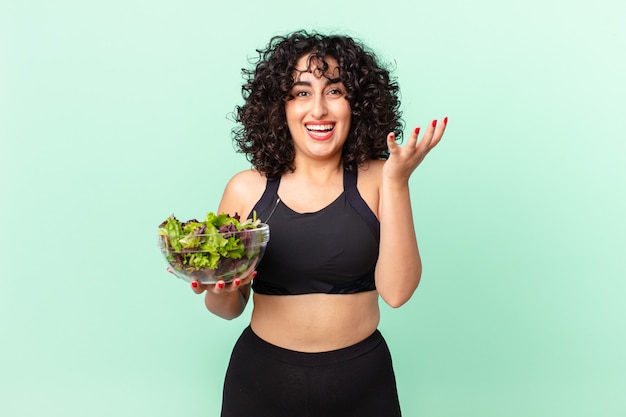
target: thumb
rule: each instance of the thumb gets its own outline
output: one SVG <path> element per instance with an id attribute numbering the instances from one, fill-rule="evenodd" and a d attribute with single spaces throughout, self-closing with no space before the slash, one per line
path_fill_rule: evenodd
<path id="1" fill-rule="evenodd" d="M 392 154 L 397 149 L 398 145 L 396 141 L 395 135 L 393 132 L 389 132 L 387 136 L 387 142 L 389 150 Z"/>

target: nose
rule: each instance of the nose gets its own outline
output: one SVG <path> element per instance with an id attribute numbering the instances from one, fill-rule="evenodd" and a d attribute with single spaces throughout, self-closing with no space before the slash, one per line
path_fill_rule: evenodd
<path id="1" fill-rule="evenodd" d="M 313 101 L 313 106 L 311 111 L 311 115 L 315 118 L 319 119 L 327 114 L 327 104 L 325 98 L 323 94 L 318 94 Z"/>

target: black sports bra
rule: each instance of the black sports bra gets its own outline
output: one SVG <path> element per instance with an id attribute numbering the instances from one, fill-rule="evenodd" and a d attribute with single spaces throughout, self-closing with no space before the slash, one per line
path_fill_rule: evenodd
<path id="1" fill-rule="evenodd" d="M 318 211 L 309 213 L 297 213 L 284 204 L 276 194 L 281 180 L 268 181 L 264 193 L 253 209 L 261 220 L 270 225 L 270 238 L 263 257 L 257 268 L 257 274 L 252 283 L 253 290 L 259 294 L 288 295 L 316 293 L 347 294 L 375 290 L 374 271 L 378 256 L 380 229 L 379 221 L 356 189 L 357 177 L 356 172 L 344 170 L 344 192 L 330 204 Z"/>

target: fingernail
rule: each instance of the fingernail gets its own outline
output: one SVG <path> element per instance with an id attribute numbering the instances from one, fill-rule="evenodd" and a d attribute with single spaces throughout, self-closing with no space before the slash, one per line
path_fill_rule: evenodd
<path id="1" fill-rule="evenodd" d="M 418 135 L 420 131 L 420 127 L 416 127 L 414 130 L 415 134 Z"/>
<path id="2" fill-rule="evenodd" d="M 252 276 L 252 278 L 256 277 L 257 273 L 257 271 L 253 271 Z"/>
<path id="3" fill-rule="evenodd" d="M 239 286 L 241 282 L 242 281 L 238 278 L 234 280 L 234 284 L 235 286 Z"/>
<path id="4" fill-rule="evenodd" d="M 191 284 L 192 288 L 198 288 L 199 285 L 197 281 L 192 281 Z"/>
<path id="5" fill-rule="evenodd" d="M 437 120 L 436 119 L 432 121 L 432 126 L 433 128 L 436 127 L 437 123 Z"/>
<path id="6" fill-rule="evenodd" d="M 448 117 L 444 117 L 443 121 L 445 125 L 446 124 L 447 126 L 448 118 Z"/>
<path id="7" fill-rule="evenodd" d="M 217 284 L 218 288 L 222 289 L 220 288 L 224 288 L 225 284 L 224 282 L 220 282 Z"/>
<path id="8" fill-rule="evenodd" d="M 167 268 L 167 272 L 168 272 L 172 274 L 174 274 L 173 270 L 169 267 Z"/>
<path id="9" fill-rule="evenodd" d="M 392 131 L 389 135 L 390 138 L 393 139 L 395 138 L 395 135 Z"/>

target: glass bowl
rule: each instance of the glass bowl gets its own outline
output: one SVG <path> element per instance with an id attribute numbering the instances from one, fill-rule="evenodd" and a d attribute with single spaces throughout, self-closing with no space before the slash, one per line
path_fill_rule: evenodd
<path id="1" fill-rule="evenodd" d="M 231 255 L 225 255 L 217 253 L 213 250 L 187 249 L 178 250 L 173 247 L 170 237 L 163 235 L 158 236 L 159 247 L 169 265 L 169 269 L 175 276 L 188 282 L 195 281 L 204 284 L 214 284 L 221 279 L 227 283 L 239 277 L 245 277 L 254 270 L 263 256 L 269 237 L 269 228 L 267 224 L 262 223 L 256 228 L 230 232 L 194 235 L 193 239 L 198 239 L 202 242 L 209 242 L 211 247 L 229 247 L 236 246 L 242 250 L 230 251 Z"/>

